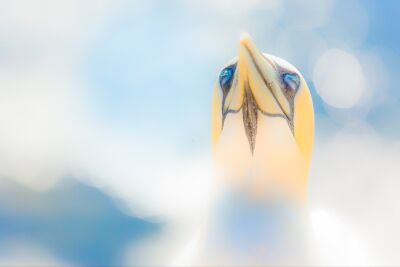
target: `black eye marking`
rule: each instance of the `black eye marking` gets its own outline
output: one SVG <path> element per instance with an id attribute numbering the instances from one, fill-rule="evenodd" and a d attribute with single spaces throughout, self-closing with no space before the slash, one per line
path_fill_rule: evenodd
<path id="1" fill-rule="evenodd" d="M 224 68 L 221 72 L 219 76 L 219 82 L 222 92 L 222 104 L 221 108 L 222 116 L 222 124 L 221 126 L 223 130 L 223 128 L 225 119 L 228 113 L 235 113 L 239 111 L 237 110 L 232 110 L 230 109 L 224 110 L 226 98 L 232 86 L 237 65 L 237 63 L 234 63 Z"/>
<path id="2" fill-rule="evenodd" d="M 295 73 L 291 73 L 287 72 L 282 74 L 281 73 L 282 81 L 282 82 L 284 86 L 284 92 L 287 96 L 292 97 L 295 95 L 300 85 L 300 77 Z"/>
<path id="3" fill-rule="evenodd" d="M 236 68 L 236 64 L 233 64 L 223 69 L 220 74 L 219 78 L 219 82 L 224 95 L 227 95 L 232 85 L 233 80 Z"/>
<path id="4" fill-rule="evenodd" d="M 291 129 L 293 134 L 294 134 L 294 124 L 293 126 L 294 112 L 295 107 L 294 105 L 294 101 L 296 94 L 300 87 L 301 80 L 299 75 L 296 73 L 292 71 L 277 66 L 277 70 L 279 75 L 281 78 L 281 88 L 290 106 L 290 114 L 288 114 L 288 118 L 287 119 L 290 129 Z"/>

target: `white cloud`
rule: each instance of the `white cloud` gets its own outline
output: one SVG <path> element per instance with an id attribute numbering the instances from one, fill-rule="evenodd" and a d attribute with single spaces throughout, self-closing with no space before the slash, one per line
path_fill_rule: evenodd
<path id="1" fill-rule="evenodd" d="M 313 210 L 310 214 L 310 219 L 312 232 L 311 235 L 311 242 L 313 250 L 312 256 L 317 266 L 364 266 L 369 265 L 371 260 L 370 255 L 364 245 L 365 245 L 347 222 L 343 221 L 337 216 L 325 210 Z"/>
<path id="2" fill-rule="evenodd" d="M 67 163 L 71 154 L 70 148 L 71 138 L 78 126 L 79 106 L 74 90 L 68 90 L 77 86 L 71 80 L 64 77 L 59 77 L 58 73 L 48 68 L 42 68 L 13 71 L 4 70 L 0 72 L 0 121 L 1 125 L 0 138 L 0 176 L 14 179 L 26 185 L 41 189 L 50 187 L 56 179 L 65 174 Z"/>
<path id="3" fill-rule="evenodd" d="M 76 155 L 76 171 L 79 177 L 89 177 L 86 181 L 92 183 L 107 192 L 123 199 L 130 209 L 129 212 L 144 216 L 183 216 L 196 215 L 200 210 L 205 208 L 211 193 L 213 175 L 208 155 L 202 156 L 189 156 L 178 152 L 175 147 L 167 144 L 157 136 L 150 133 L 144 134 L 111 130 L 104 128 L 97 128 L 97 134 L 91 133 L 86 141 L 79 144 Z"/>
<path id="4" fill-rule="evenodd" d="M 314 157 L 312 174 L 310 178 L 310 200 L 313 207 L 326 210 L 335 214 L 347 224 L 351 225 L 363 242 L 363 246 L 368 247 L 369 259 L 368 264 L 376 264 L 380 265 L 391 264 L 396 264 L 400 263 L 400 257 L 391 249 L 397 246 L 396 242 L 400 236 L 398 225 L 400 221 L 400 210 L 397 204 L 398 195 L 395 189 L 400 187 L 398 163 L 400 159 L 400 143 L 386 140 L 378 135 L 366 125 L 351 129 L 343 130 L 331 138 L 321 140 L 317 143 Z"/>

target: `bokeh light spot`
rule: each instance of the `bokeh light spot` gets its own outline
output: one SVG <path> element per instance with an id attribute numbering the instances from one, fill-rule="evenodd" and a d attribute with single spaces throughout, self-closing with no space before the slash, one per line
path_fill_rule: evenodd
<path id="1" fill-rule="evenodd" d="M 365 77 L 361 65 L 355 56 L 347 52 L 336 49 L 332 49 L 327 51 L 318 59 L 313 72 L 313 79 L 318 93 L 325 102 L 330 105 L 337 108 L 351 108 L 357 104 L 365 89 Z"/>

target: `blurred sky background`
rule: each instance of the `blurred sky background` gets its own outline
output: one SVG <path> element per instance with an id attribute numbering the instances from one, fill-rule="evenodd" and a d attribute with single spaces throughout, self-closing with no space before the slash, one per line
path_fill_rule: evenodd
<path id="1" fill-rule="evenodd" d="M 310 183 L 310 205 L 321 210 L 327 210 L 352 228 L 372 254 L 369 264 L 400 265 L 400 233 L 400 122 L 400 52 L 400 1 L 355 1 L 201 0 L 183 1 L 68 0 L 62 1 L 40 0 L 0 0 L 0 265 L 118 265 L 139 263 L 141 255 L 135 249 L 137 243 L 162 231 L 170 218 L 191 217 L 194 211 L 203 206 L 212 174 L 210 166 L 210 124 L 212 91 L 221 67 L 237 54 L 240 32 L 248 31 L 261 50 L 285 59 L 297 67 L 307 80 L 313 96 L 316 115 L 316 143 Z"/>

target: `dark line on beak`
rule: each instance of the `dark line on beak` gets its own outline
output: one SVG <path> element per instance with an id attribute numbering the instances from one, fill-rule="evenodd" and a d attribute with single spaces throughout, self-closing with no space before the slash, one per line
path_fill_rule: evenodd
<path id="1" fill-rule="evenodd" d="M 290 108 L 290 115 L 286 114 L 280 102 L 279 102 L 272 89 L 272 85 L 266 79 L 263 74 L 259 65 L 258 65 L 252 52 L 247 46 L 245 43 L 244 46 L 249 54 L 258 72 L 262 78 L 264 83 L 269 90 L 284 115 L 276 114 L 271 114 L 267 112 L 262 111 L 260 107 L 261 112 L 265 115 L 277 117 L 278 116 L 285 118 L 291 131 L 294 137 L 293 112 L 293 106 L 291 103 Z M 271 64 L 272 64 L 268 58 L 267 61 Z"/>
<path id="2" fill-rule="evenodd" d="M 249 142 L 251 153 L 254 154 L 255 145 L 257 132 L 258 112 L 259 109 L 252 93 L 249 87 L 248 80 L 245 85 L 245 88 L 243 104 L 243 121 L 246 134 L 247 138 Z"/>

